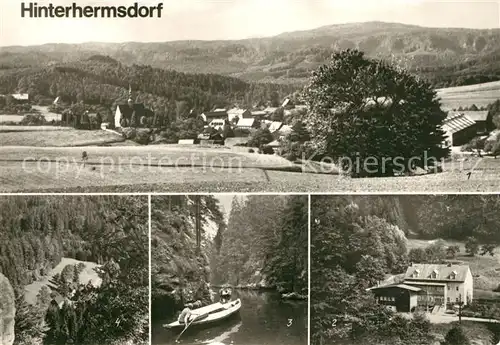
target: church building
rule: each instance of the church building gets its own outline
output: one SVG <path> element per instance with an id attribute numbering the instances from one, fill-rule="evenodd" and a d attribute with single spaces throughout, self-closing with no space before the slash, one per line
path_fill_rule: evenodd
<path id="1" fill-rule="evenodd" d="M 132 91 L 130 86 L 129 89 L 129 98 L 126 104 L 121 104 L 117 105 L 114 118 L 114 124 L 116 129 L 120 128 L 129 127 L 146 127 L 150 124 L 153 119 L 154 113 L 150 110 L 145 107 L 143 103 L 134 103 L 132 99 Z"/>

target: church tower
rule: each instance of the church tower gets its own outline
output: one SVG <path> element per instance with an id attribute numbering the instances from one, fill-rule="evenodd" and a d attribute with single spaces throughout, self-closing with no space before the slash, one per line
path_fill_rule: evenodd
<path id="1" fill-rule="evenodd" d="M 130 108 L 134 107 L 133 106 L 132 93 L 132 89 L 130 83 L 129 86 L 129 97 L 127 102 Z"/>

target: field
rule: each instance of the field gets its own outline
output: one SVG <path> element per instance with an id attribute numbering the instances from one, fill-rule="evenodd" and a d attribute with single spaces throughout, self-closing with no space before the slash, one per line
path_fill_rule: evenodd
<path id="1" fill-rule="evenodd" d="M 67 258 L 62 258 L 61 262 L 49 272 L 49 274 L 42 279 L 34 282 L 30 284 L 25 287 L 25 297 L 27 302 L 31 304 L 35 304 L 37 295 L 40 290 L 43 286 L 50 286 L 49 280 L 51 280 L 53 276 L 59 273 L 60 274 L 66 265 L 75 265 L 79 263 L 86 264 L 84 269 L 79 276 L 79 280 L 81 284 L 87 284 L 88 282 L 92 282 L 92 284 L 96 285 L 100 284 L 101 280 L 98 275 L 95 271 L 94 268 L 99 266 L 92 262 L 88 262 Z"/>
<path id="2" fill-rule="evenodd" d="M 498 80 L 497 82 L 493 82 L 473 85 L 447 88 L 437 90 L 438 95 L 441 99 L 442 104 L 444 109 L 449 110 L 460 107 L 469 107 L 473 104 L 479 107 L 488 105 L 500 98 L 500 83 Z"/>
<path id="3" fill-rule="evenodd" d="M 227 147 L 218 149 L 176 145 L 156 145 L 152 146 L 74 147 L 0 147 L 0 191 L 5 192 L 27 191 L 36 192 L 44 191 L 89 192 L 294 192 L 352 192 L 356 193 L 377 192 L 473 192 L 498 191 L 500 187 L 500 159 L 469 159 L 447 167 L 444 173 L 415 176 L 355 179 L 337 174 L 301 173 L 301 167 L 277 156 L 233 151 Z M 81 159 L 83 151 L 87 152 L 89 158 L 84 167 Z M 470 179 L 467 173 L 474 167 Z"/>
<path id="4" fill-rule="evenodd" d="M 45 147 L 49 146 L 54 147 L 63 147 L 84 146 L 109 144 L 125 142 L 125 139 L 120 135 L 107 131 L 91 131 L 77 130 L 72 128 L 64 127 L 38 126 L 0 126 L 0 141 L 3 146 L 22 146 Z"/>

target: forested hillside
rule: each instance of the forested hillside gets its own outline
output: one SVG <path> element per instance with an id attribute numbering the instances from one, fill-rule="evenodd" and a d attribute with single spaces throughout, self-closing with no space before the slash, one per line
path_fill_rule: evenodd
<path id="1" fill-rule="evenodd" d="M 277 36 L 230 41 L 182 41 L 158 43 L 139 43 L 135 42 L 114 44 L 92 43 L 74 45 L 62 44 L 50 44 L 34 47 L 0 47 L 0 66 L 4 69 L 23 67 L 35 67 L 89 58 L 93 55 L 104 54 L 129 65 L 138 63 L 190 73 L 212 73 L 235 76 L 251 81 L 271 81 L 283 83 L 302 82 L 335 51 L 351 48 L 355 48 L 365 52 L 368 56 L 395 59 L 412 70 L 428 78 L 437 86 L 441 87 L 472 84 L 500 79 L 500 49 L 498 29 L 489 30 L 429 28 L 391 23 L 370 22 L 355 24 L 333 25 L 305 31 L 285 33 Z"/>
<path id="2" fill-rule="evenodd" d="M 348 198 L 359 205 L 362 213 L 366 215 L 374 215 L 385 219 L 403 230 L 407 236 L 424 239 L 433 239 L 437 238 L 461 240 L 473 235 L 483 242 L 489 242 L 500 243 L 500 233 L 498 229 L 500 222 L 500 215 L 498 211 L 500 207 L 500 198 L 495 195 L 412 195 L 386 196 L 371 196 L 352 196 Z"/>
<path id="3" fill-rule="evenodd" d="M 250 196 L 246 199 L 233 198 L 227 228 L 221 235 L 222 243 L 220 250 L 213 259 L 212 265 L 214 272 L 212 280 L 217 284 L 228 283 L 237 286 L 259 288 L 271 287 L 283 292 L 295 292 L 301 294 L 307 294 L 308 213 L 307 196 Z"/>
<path id="4" fill-rule="evenodd" d="M 205 305 L 211 301 L 209 286 L 211 273 L 209 259 L 212 248 L 214 244 L 206 230 L 208 224 L 215 224 L 222 229 L 225 225 L 218 201 L 213 196 L 198 196 L 200 204 L 201 243 L 198 249 L 196 238 L 196 196 L 154 196 L 152 200 L 152 237 L 151 241 L 152 251 L 152 310 L 153 316 L 167 318 L 183 307 L 186 303 L 200 301 Z"/>
<path id="5" fill-rule="evenodd" d="M 117 103 L 125 103 L 128 97 L 129 84 L 133 91 L 133 96 L 136 101 L 144 102 L 149 108 L 155 111 L 156 116 L 166 122 L 189 115 L 191 110 L 198 115 L 215 107 L 225 107 L 236 103 L 249 106 L 270 101 L 279 104 L 285 96 L 295 90 L 289 86 L 247 83 L 239 79 L 211 74 L 189 74 L 142 65 L 127 66 L 107 56 L 95 55 L 87 59 L 64 63 L 53 64 L 49 66 L 38 65 L 30 68 L 12 68 L 0 70 L 0 95 L 16 92 L 28 92 L 33 99 L 60 97 L 61 101 L 71 103 L 83 100 L 86 104 L 103 105 L 114 111 Z"/>
<path id="6" fill-rule="evenodd" d="M 143 197 L 77 196 L 4 196 L 0 200 L 0 270 L 10 281 L 16 290 L 16 343 L 21 344 L 75 344 L 86 345 L 123 343 L 140 344 L 147 340 L 148 312 L 148 274 L 147 199 Z M 67 301 L 60 308 L 51 304 L 52 295 L 46 288 L 41 290 L 34 305 L 27 305 L 24 296 L 24 286 L 44 276 L 60 261 L 63 256 L 100 263 L 101 267 L 98 273 L 102 282 L 99 286 L 78 284 L 78 278 L 71 282 L 78 275 L 67 267 L 55 279 L 51 289 Z M 68 271 L 72 279 L 66 280 Z"/>

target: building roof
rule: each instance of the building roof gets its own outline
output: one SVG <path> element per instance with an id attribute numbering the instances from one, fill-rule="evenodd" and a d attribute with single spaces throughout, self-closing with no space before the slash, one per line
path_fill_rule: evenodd
<path id="1" fill-rule="evenodd" d="M 255 121 L 255 119 L 253 118 L 242 118 L 241 120 L 240 118 L 236 126 L 239 127 L 252 127 L 254 125 Z"/>
<path id="2" fill-rule="evenodd" d="M 258 111 L 252 111 L 251 114 L 253 116 L 265 116 L 269 114 L 265 111 L 261 111 L 257 110 Z"/>
<path id="3" fill-rule="evenodd" d="M 405 275 L 405 280 L 412 281 L 410 280 L 424 281 L 422 280 L 437 281 L 465 281 L 469 267 L 468 265 L 458 265 L 436 264 L 415 264 L 407 268 Z M 431 274 L 434 272 L 437 272 L 437 278 L 431 278 Z M 418 272 L 418 276 L 416 277 L 412 276 Z M 454 274 L 456 279 L 452 279 Z"/>
<path id="4" fill-rule="evenodd" d="M 279 140 L 275 140 L 267 144 L 267 146 L 274 147 L 280 147 L 281 145 L 280 141 Z"/>
<path id="5" fill-rule="evenodd" d="M 264 113 L 265 112 L 269 114 L 270 113 L 274 113 L 278 108 L 279 107 L 268 107 L 264 109 Z"/>
<path id="6" fill-rule="evenodd" d="M 443 127 L 444 130 L 452 133 L 456 133 L 462 130 L 475 125 L 476 122 L 472 119 L 466 115 L 458 113 L 453 113 L 455 114 L 449 114 L 447 118 L 446 118 L 444 122 Z"/>
<path id="7" fill-rule="evenodd" d="M 390 284 L 392 285 L 379 286 L 367 289 L 371 291 L 376 290 L 380 290 L 390 288 L 398 288 L 407 290 L 415 292 L 417 292 L 421 291 L 421 289 L 416 287 L 404 284 Z"/>
<path id="8" fill-rule="evenodd" d="M 17 100 L 29 100 L 29 94 L 27 93 L 18 93 L 16 94 L 12 94 L 12 97 Z"/>
<path id="9" fill-rule="evenodd" d="M 280 133 L 286 135 L 284 134 L 288 134 L 292 132 L 293 130 L 291 126 L 287 125 L 284 125 L 280 127 L 279 131 Z"/>
<path id="10" fill-rule="evenodd" d="M 219 118 L 223 119 L 228 117 L 228 113 L 223 109 L 216 109 L 215 111 L 205 112 L 202 114 L 200 115 L 203 117 L 204 121 L 208 122 L 208 119 Z"/>
<path id="11" fill-rule="evenodd" d="M 141 115 L 145 112 L 145 108 L 143 103 L 134 103 L 131 108 L 128 104 L 121 104 L 117 105 L 120 111 L 123 116 L 130 116 L 134 111 L 141 114 Z"/>
<path id="12" fill-rule="evenodd" d="M 464 111 L 458 112 L 464 115 L 477 122 L 478 121 L 486 121 L 488 115 L 488 111 L 486 110 L 484 111 Z"/>
<path id="13" fill-rule="evenodd" d="M 235 115 L 237 116 L 241 115 L 247 111 L 248 111 L 248 109 L 234 108 L 231 109 L 226 112 L 231 115 Z"/>
<path id="14" fill-rule="evenodd" d="M 281 122 L 275 121 L 271 123 L 269 127 L 269 131 L 272 133 L 278 130 L 282 127 L 283 123 Z"/>

